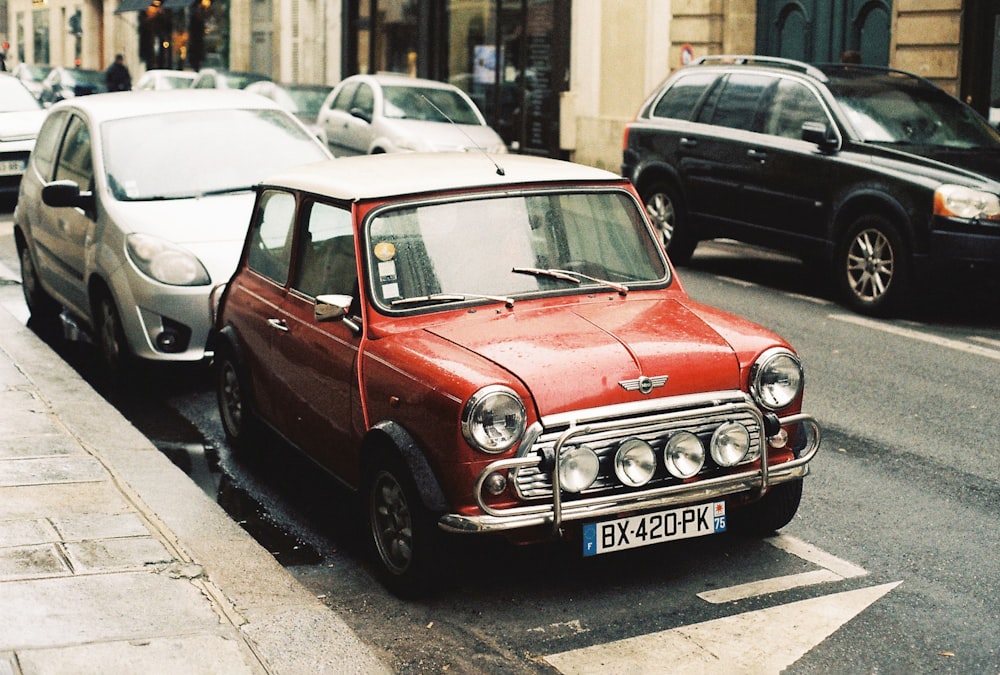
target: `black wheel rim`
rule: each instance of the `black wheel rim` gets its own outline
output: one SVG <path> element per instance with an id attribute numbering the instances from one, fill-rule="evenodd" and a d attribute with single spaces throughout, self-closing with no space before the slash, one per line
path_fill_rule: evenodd
<path id="1" fill-rule="evenodd" d="M 99 304 L 99 319 L 100 323 L 99 340 L 101 351 L 106 361 L 114 370 L 122 365 L 123 347 L 121 339 L 123 332 L 118 315 L 111 299 L 103 298 Z"/>
<path id="2" fill-rule="evenodd" d="M 382 471 L 376 475 L 371 487 L 371 526 L 374 539 L 380 558 L 389 571 L 395 574 L 402 574 L 408 569 L 413 559 L 413 526 L 412 515 L 404 489 L 395 476 L 388 472 Z"/>
<path id="3" fill-rule="evenodd" d="M 237 373 L 233 363 L 227 359 L 222 364 L 220 374 L 219 391 L 220 405 L 223 421 L 231 436 L 238 437 L 241 431 L 243 408 L 242 394 Z"/>

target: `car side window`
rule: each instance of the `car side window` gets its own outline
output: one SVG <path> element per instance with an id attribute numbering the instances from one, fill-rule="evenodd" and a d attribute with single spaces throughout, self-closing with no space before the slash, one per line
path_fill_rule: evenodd
<path id="1" fill-rule="evenodd" d="M 374 111 L 374 95 L 370 86 L 366 84 L 362 83 L 359 87 L 353 102 L 352 108 L 357 108 L 368 115 L 372 115 Z"/>
<path id="2" fill-rule="evenodd" d="M 55 180 L 72 180 L 83 190 L 91 190 L 93 186 L 93 172 L 91 146 L 91 140 L 88 128 L 81 118 L 75 116 L 70 119 L 64 139 L 56 165 Z"/>
<path id="3" fill-rule="evenodd" d="M 291 193 L 272 190 L 262 194 L 255 219 L 251 225 L 251 240 L 247 263 L 250 268 L 271 279 L 282 286 L 287 282 L 290 265 L 291 247 L 295 210 L 295 198 Z"/>
<path id="4" fill-rule="evenodd" d="M 795 139 L 802 139 L 802 123 L 812 121 L 826 123 L 827 119 L 825 111 L 814 93 L 801 83 L 786 79 L 780 79 L 775 86 L 770 104 L 767 106 L 763 129 L 764 133 Z"/>
<path id="5" fill-rule="evenodd" d="M 351 211 L 347 208 L 317 202 L 310 206 L 305 230 L 300 240 L 294 288 L 311 297 L 327 294 L 355 295 L 358 279 Z"/>
<path id="6" fill-rule="evenodd" d="M 714 88 L 708 101 L 699 114 L 698 121 L 719 126 L 750 131 L 755 130 L 755 124 L 762 101 L 770 86 L 775 82 L 776 78 L 771 76 L 745 73 L 734 73 L 729 76 L 723 86 Z"/>
<path id="7" fill-rule="evenodd" d="M 346 112 L 350 110 L 353 99 L 359 83 L 348 83 L 341 88 L 331 105 L 332 109 L 340 110 Z"/>
<path id="8" fill-rule="evenodd" d="M 51 179 L 58 147 L 63 137 L 64 126 L 68 112 L 57 111 L 48 115 L 39 132 L 31 157 L 36 169 L 46 182 Z"/>
<path id="9" fill-rule="evenodd" d="M 704 96 L 709 87 L 716 80 L 716 75 L 709 73 L 695 73 L 676 80 L 657 102 L 652 112 L 652 117 L 669 118 L 688 120 L 692 119 L 698 103 Z"/>

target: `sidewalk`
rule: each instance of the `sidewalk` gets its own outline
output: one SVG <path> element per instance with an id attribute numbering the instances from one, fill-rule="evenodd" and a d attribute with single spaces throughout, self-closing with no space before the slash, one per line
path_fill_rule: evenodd
<path id="1" fill-rule="evenodd" d="M 275 560 L 23 324 L 0 305 L 0 675 L 113 673 L 214 674 L 265 673 L 289 674 L 390 672 L 371 648 L 362 643 L 344 622 L 304 589 Z"/>

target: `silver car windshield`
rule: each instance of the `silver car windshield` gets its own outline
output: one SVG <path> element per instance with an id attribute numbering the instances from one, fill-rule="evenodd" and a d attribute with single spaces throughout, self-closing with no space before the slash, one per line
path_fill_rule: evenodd
<path id="1" fill-rule="evenodd" d="M 383 86 L 384 114 L 386 118 L 403 119 L 473 125 L 482 125 L 480 118 L 464 98 L 456 92 L 446 89 L 403 86 Z"/>
<path id="2" fill-rule="evenodd" d="M 424 304 L 438 306 L 452 302 L 506 299 L 526 294 L 572 292 L 581 289 L 623 291 L 637 284 L 667 282 L 668 269 L 658 245 L 646 226 L 636 202 L 626 193 L 619 191 L 558 192 L 473 199 L 382 210 L 369 222 L 367 241 L 371 281 L 377 303 L 389 309 L 413 309 Z"/>
<path id="3" fill-rule="evenodd" d="M 271 173 L 290 166 L 327 159 L 321 146 L 283 111 L 254 109 L 244 110 L 225 109 L 157 114 L 105 122 L 101 127 L 105 170 L 112 194 L 118 201 L 136 201 L 162 199 L 180 199 L 250 189 Z"/>

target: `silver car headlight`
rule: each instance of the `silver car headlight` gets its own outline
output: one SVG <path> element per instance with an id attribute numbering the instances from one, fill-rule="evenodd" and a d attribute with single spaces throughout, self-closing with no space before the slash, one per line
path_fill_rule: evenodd
<path id="1" fill-rule="evenodd" d="M 211 280 L 207 271 L 199 259 L 189 251 L 169 241 L 145 234 L 130 234 L 126 240 L 126 247 L 129 258 L 144 274 L 162 283 L 175 286 L 196 286 L 209 284 Z"/>
<path id="2" fill-rule="evenodd" d="M 1000 220 L 1000 197 L 995 194 L 963 186 L 947 184 L 937 188 L 934 197 L 934 214 L 941 216 L 974 219 Z"/>
<path id="3" fill-rule="evenodd" d="M 463 408 L 462 423 L 463 435 L 472 447 L 487 453 L 502 453 L 515 445 L 524 433 L 526 422 L 525 406 L 516 392 L 502 385 L 491 385 L 481 389 L 471 396 Z"/>
<path id="4" fill-rule="evenodd" d="M 803 373 L 800 361 L 795 354 L 785 348 L 775 348 L 765 351 L 751 367 L 750 382 L 751 394 L 758 405 L 768 410 L 776 411 L 786 407 L 796 400 L 801 393 L 803 385 Z"/>

